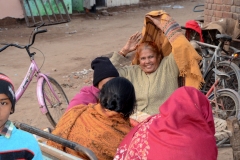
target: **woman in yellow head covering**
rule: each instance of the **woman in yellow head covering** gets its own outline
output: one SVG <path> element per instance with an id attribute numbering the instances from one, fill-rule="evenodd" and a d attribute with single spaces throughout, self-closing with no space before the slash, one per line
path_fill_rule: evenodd
<path id="1" fill-rule="evenodd" d="M 198 65 L 201 58 L 184 36 L 178 23 L 164 11 L 152 11 L 145 16 L 144 25 L 142 32 L 142 34 L 138 33 L 132 35 L 124 47 L 119 52 L 115 52 L 111 58 L 112 63 L 117 67 L 121 62 L 125 60 L 125 56 L 132 51 L 136 50 L 132 64 L 134 65 L 118 68 L 119 75 L 128 79 L 133 83 L 135 90 L 137 102 L 137 107 L 138 111 L 147 113 L 152 115 L 158 113 L 158 106 L 162 104 L 178 87 L 183 85 L 186 86 L 191 86 L 199 89 L 204 81 Z M 181 85 L 178 82 L 179 77 L 183 77 L 184 81 Z"/>

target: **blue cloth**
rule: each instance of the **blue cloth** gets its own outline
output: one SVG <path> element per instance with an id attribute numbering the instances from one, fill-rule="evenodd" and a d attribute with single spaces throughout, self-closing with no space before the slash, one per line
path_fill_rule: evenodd
<path id="1" fill-rule="evenodd" d="M 5 136 L 0 136 L 0 160 L 4 160 L 21 159 L 44 160 L 39 146 L 37 141 L 32 134 L 29 133 L 18 129 L 14 126 L 11 134 L 10 138 L 6 138 Z"/>

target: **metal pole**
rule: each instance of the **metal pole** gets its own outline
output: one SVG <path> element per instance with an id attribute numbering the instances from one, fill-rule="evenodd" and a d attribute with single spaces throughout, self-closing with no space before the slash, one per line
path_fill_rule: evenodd
<path id="1" fill-rule="evenodd" d="M 65 139 L 52 134 L 39 129 L 23 123 L 18 122 L 14 122 L 14 125 L 18 128 L 22 130 L 26 131 L 39 136 L 55 142 L 60 144 L 64 146 L 72 149 L 76 151 L 81 152 L 85 154 L 92 160 L 97 160 L 97 158 L 93 152 L 89 149 L 82 146 L 76 143 Z"/>
<path id="2" fill-rule="evenodd" d="M 27 26 L 29 26 L 29 22 L 26 11 L 24 5 L 23 1 L 25 0 L 21 0 L 20 2 L 23 9 L 24 13 L 25 20 L 27 24 Z"/>
<path id="3" fill-rule="evenodd" d="M 37 4 L 36 0 L 34 0 L 34 2 L 36 6 L 38 13 L 39 16 L 42 22 L 44 22 L 40 13 L 40 11 Z"/>
<path id="4" fill-rule="evenodd" d="M 56 0 L 54 0 L 56 4 L 56 6 L 58 10 L 62 20 L 64 21 L 63 17 L 59 8 L 58 4 Z M 63 5 L 63 4 L 62 3 L 62 5 Z"/>
<path id="5" fill-rule="evenodd" d="M 33 15 L 32 12 L 30 5 L 28 1 L 29 0 L 26 0 L 27 4 L 28 5 L 31 16 L 34 23 L 35 24 L 36 23 Z"/>
<path id="6" fill-rule="evenodd" d="M 52 11 L 52 13 L 56 21 L 58 22 L 58 21 L 54 12 L 52 8 L 51 4 L 49 0 L 47 0 L 49 4 L 50 8 Z"/>
<path id="7" fill-rule="evenodd" d="M 60 0 L 62 4 L 66 14 L 70 22 L 71 19 L 68 13 L 68 11 L 65 5 L 63 0 Z"/>
<path id="8" fill-rule="evenodd" d="M 48 13 L 43 2 L 43 0 L 41 0 L 41 2 L 46 14 L 49 21 L 51 24 L 51 21 Z"/>

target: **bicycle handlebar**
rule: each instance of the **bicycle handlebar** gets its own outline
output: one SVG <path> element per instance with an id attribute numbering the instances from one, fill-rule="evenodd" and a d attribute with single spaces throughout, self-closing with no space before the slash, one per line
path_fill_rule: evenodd
<path id="1" fill-rule="evenodd" d="M 24 46 L 20 46 L 16 44 L 6 44 L 6 46 L 4 46 L 4 47 L 0 49 L 0 53 L 1 52 L 10 46 L 14 46 L 18 48 L 23 49 L 26 47 Z"/>
<path id="2" fill-rule="evenodd" d="M 205 10 L 196 10 L 196 8 L 205 6 L 203 5 L 197 5 L 193 8 L 193 12 L 203 12 Z"/>
<path id="3" fill-rule="evenodd" d="M 31 43 L 25 46 L 21 46 L 16 44 L 10 43 L 12 44 L 4 44 L 5 46 L 1 48 L 0 47 L 0 52 L 1 52 L 10 46 L 12 46 L 22 49 L 26 49 L 30 57 L 32 56 L 32 55 L 29 50 L 29 47 L 33 45 L 34 44 L 36 35 L 42 33 L 47 32 L 47 29 L 39 30 L 37 30 L 45 24 L 43 22 L 42 24 L 38 26 L 34 29 L 34 33 L 33 34 Z"/>
<path id="4" fill-rule="evenodd" d="M 37 34 L 47 32 L 47 29 L 43 29 L 45 30 L 41 30 L 34 32 L 31 44 L 27 45 L 29 48 L 32 44 L 33 46 L 34 40 L 35 42 L 35 37 Z M 42 25 L 39 27 L 40 28 Z M 38 30 L 38 27 L 37 28 Z"/>

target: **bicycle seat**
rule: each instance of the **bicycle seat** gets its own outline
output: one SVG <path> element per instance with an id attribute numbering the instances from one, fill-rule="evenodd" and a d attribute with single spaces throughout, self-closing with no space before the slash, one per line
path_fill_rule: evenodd
<path id="1" fill-rule="evenodd" d="M 217 34 L 216 37 L 217 40 L 229 41 L 230 43 L 232 41 L 232 37 L 226 34 Z"/>

